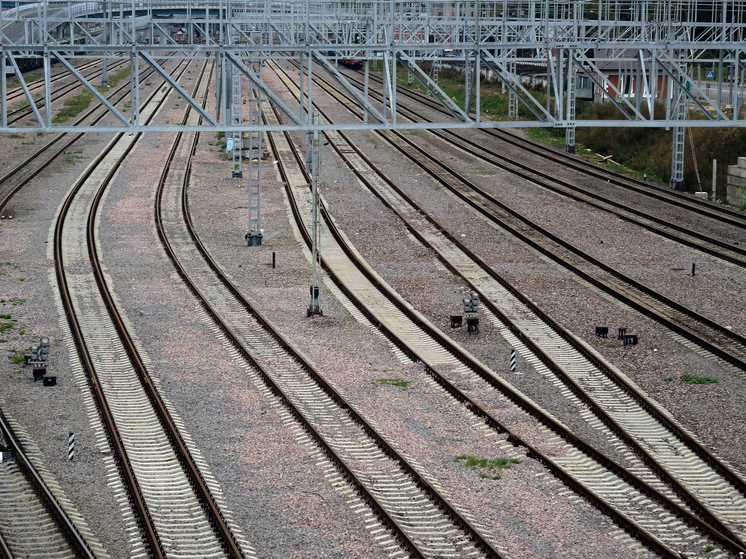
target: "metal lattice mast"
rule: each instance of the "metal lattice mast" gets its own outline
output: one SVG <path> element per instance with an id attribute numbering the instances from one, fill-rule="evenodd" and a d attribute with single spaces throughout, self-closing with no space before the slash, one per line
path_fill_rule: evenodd
<path id="1" fill-rule="evenodd" d="M 575 153 L 576 148 L 575 143 L 575 137 L 576 97 L 575 93 L 576 85 L 576 78 L 574 64 L 574 53 L 570 48 L 568 51 L 567 69 L 566 118 L 567 121 L 565 151 L 572 154 Z"/>
<path id="2" fill-rule="evenodd" d="M 514 89 L 511 87 L 508 92 L 508 115 L 510 119 L 518 119 L 518 103 L 517 96 Z M 508 70 L 511 75 L 515 75 L 516 69 L 516 64 L 513 62 L 508 62 Z"/>
<path id="3" fill-rule="evenodd" d="M 231 64 L 231 125 L 235 127 L 241 126 L 242 122 L 242 101 L 241 86 L 242 76 L 235 64 Z M 242 147 L 241 134 L 240 130 L 234 130 L 231 132 L 232 144 L 232 176 L 235 178 L 242 178 L 242 162 L 241 155 Z"/>
<path id="4" fill-rule="evenodd" d="M 261 227 L 261 170 L 262 148 L 262 131 L 258 128 L 262 123 L 262 91 L 258 88 L 249 86 L 248 107 L 249 113 L 248 117 L 250 124 L 258 127 L 249 130 L 247 139 L 248 149 L 248 163 L 249 213 L 249 226 L 246 236 L 248 246 L 257 246 L 261 245 L 263 235 Z M 255 72 L 261 77 L 263 62 L 257 62 Z"/>
<path id="5" fill-rule="evenodd" d="M 465 99 L 464 112 L 468 115 L 471 111 L 471 100 L 473 92 L 474 71 L 471 58 L 472 57 L 467 54 L 464 61 L 465 67 Z"/>
<path id="6" fill-rule="evenodd" d="M 670 183 L 671 188 L 675 190 L 684 190 L 684 174 L 685 134 L 686 128 L 683 126 L 674 126 L 673 131 L 672 162 L 672 167 Z M 686 76 L 679 75 L 676 80 L 668 80 L 673 90 L 673 94 L 671 100 L 671 118 L 678 122 L 683 122 L 686 118 L 688 102 L 684 88 L 682 84 L 686 80 Z M 672 56 L 672 59 L 678 60 L 678 56 Z"/>
<path id="7" fill-rule="evenodd" d="M 314 130 L 313 135 L 311 155 L 312 197 L 313 201 L 312 206 L 312 282 L 310 290 L 310 304 L 307 314 L 308 316 L 323 315 L 319 302 L 320 251 L 320 203 L 319 180 L 321 157 L 320 151 L 319 130 Z M 314 124 L 318 125 L 320 121 L 318 113 L 314 110 L 313 120 Z"/>

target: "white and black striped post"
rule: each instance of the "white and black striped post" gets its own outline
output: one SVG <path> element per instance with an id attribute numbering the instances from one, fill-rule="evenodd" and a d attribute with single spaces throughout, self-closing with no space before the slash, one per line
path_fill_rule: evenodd
<path id="1" fill-rule="evenodd" d="M 515 372 L 516 368 L 516 350 L 513 348 L 511 348 L 510 359 L 510 370 L 511 372 Z"/>
<path id="2" fill-rule="evenodd" d="M 68 445 L 68 461 L 72 461 L 74 458 L 74 449 L 75 443 L 74 438 L 74 434 L 73 432 L 69 432 Z"/>

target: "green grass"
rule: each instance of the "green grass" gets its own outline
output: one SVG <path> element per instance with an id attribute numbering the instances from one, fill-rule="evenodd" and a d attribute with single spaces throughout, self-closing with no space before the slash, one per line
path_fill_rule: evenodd
<path id="1" fill-rule="evenodd" d="M 411 381 L 407 381 L 403 379 L 397 378 L 382 378 L 380 379 L 376 379 L 372 381 L 373 384 L 378 385 L 387 385 L 394 386 L 407 389 L 411 383 Z"/>
<path id="2" fill-rule="evenodd" d="M 11 134 L 7 136 L 8 138 L 17 139 L 22 139 L 23 137 L 23 136 L 16 134 Z"/>
<path id="3" fill-rule="evenodd" d="M 712 552 L 715 548 L 712 544 L 708 543 L 708 545 L 703 549 L 703 553 L 708 553 Z"/>
<path id="4" fill-rule="evenodd" d="M 24 352 L 20 352 L 16 349 L 11 349 L 8 356 L 9 360 L 14 364 L 21 364 L 24 360 Z"/>
<path id="5" fill-rule="evenodd" d="M 0 322 L 0 333 L 2 333 L 8 330 L 9 330 L 15 326 L 15 322 L 13 321 L 9 321 L 11 322 Z"/>
<path id="6" fill-rule="evenodd" d="M 462 438 L 455 436 L 445 436 L 441 437 L 438 437 L 432 440 L 438 445 L 442 446 L 453 443 L 458 443 L 463 442 Z"/>
<path id="7" fill-rule="evenodd" d="M 665 382 L 669 382 L 673 381 L 673 378 L 671 377 L 667 377 L 663 378 L 664 383 Z"/>
<path id="8" fill-rule="evenodd" d="M 69 119 L 76 116 L 88 108 L 94 97 L 91 93 L 86 92 L 65 101 L 65 102 L 63 107 L 52 120 L 53 123 L 57 124 L 66 122 Z"/>
<path id="9" fill-rule="evenodd" d="M 501 475 L 501 470 L 512 468 L 515 464 L 519 464 L 522 460 L 514 458 L 500 458 L 494 459 L 480 458 L 469 455 L 461 455 L 454 458 L 454 462 L 461 463 L 475 471 L 480 469 L 480 477 L 493 480 L 500 479 Z"/>
<path id="10" fill-rule="evenodd" d="M 0 314 L 0 319 L 3 319 L 8 320 L 12 318 L 11 314 Z"/>
<path id="11" fill-rule="evenodd" d="M 67 164 L 75 164 L 77 161 L 85 159 L 82 155 L 81 157 L 82 150 L 71 152 L 64 152 L 65 157 L 64 162 Z"/>
<path id="12" fill-rule="evenodd" d="M 686 374 L 680 377 L 681 381 L 688 384 L 709 384 L 716 383 L 719 381 L 714 378 L 706 376 L 698 376 Z"/>
<path id="13" fill-rule="evenodd" d="M 25 299 L 19 298 L 12 298 L 8 301 L 14 306 L 17 306 L 25 303 L 26 301 Z"/>
<path id="14" fill-rule="evenodd" d="M 565 145 L 565 131 L 551 128 L 527 128 L 525 131 L 532 140 L 544 143 L 558 149 L 564 149 Z"/>

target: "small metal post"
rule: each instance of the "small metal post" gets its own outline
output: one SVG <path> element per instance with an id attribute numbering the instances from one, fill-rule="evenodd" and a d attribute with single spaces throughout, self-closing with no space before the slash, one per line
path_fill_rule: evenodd
<path id="1" fill-rule="evenodd" d="M 693 278 L 695 275 L 695 270 L 696 264 L 694 263 L 692 263 L 692 270 L 691 274 Z"/>
<path id="2" fill-rule="evenodd" d="M 68 461 L 72 461 L 74 458 L 74 434 L 73 432 L 69 432 L 68 447 Z"/>
<path id="3" fill-rule="evenodd" d="M 516 368 L 516 350 L 513 348 L 511 348 L 510 357 L 510 370 L 511 372 L 515 372 Z"/>
<path id="4" fill-rule="evenodd" d="M 272 252 L 272 268 L 275 269 L 276 267 L 276 253 L 274 252 Z"/>
<path id="5" fill-rule="evenodd" d="M 107 65 L 107 61 L 106 56 L 102 57 L 102 66 L 101 85 L 104 86 L 108 86 Z"/>

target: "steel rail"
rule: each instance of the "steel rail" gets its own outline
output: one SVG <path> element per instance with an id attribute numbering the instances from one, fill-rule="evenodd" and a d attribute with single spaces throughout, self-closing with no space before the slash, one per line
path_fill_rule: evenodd
<path id="1" fill-rule="evenodd" d="M 556 476 L 583 496 L 650 547 L 665 557 L 680 559 L 679 554 L 669 548 L 649 532 L 626 517 L 589 488 L 579 482 L 527 441 L 512 431 L 462 392 L 446 378 L 426 363 L 422 363 L 426 373 L 458 402 L 483 420 L 495 432 L 507 435 L 507 441 L 527 449 L 527 454 L 541 462 Z M 531 414 L 582 452 L 606 462 L 613 462 L 580 439 L 508 387 L 502 385 L 501 390 L 514 403 Z M 334 283 L 368 320 L 377 327 L 388 340 L 415 362 L 421 362 L 420 357 L 369 310 L 341 280 L 322 258 L 321 264 Z M 430 333 L 427 327 L 414 312 L 388 293 L 385 286 L 363 266 L 359 266 L 360 270 L 372 284 L 393 302 L 416 325 L 422 328 L 424 332 Z M 284 177 L 286 190 L 293 214 L 307 246 L 311 248 L 311 236 L 305 228 L 296 202 L 286 177 Z M 353 262 L 359 262 L 339 233 L 322 204 L 322 216 L 336 240 Z M 445 339 L 446 347 L 463 362 L 471 366 L 477 374 L 492 376 L 477 363 L 463 356 L 461 351 L 449 340 Z M 632 475 L 610 464 L 610 469 L 626 480 L 632 479 Z M 303 161 L 295 146 L 291 143 L 298 160 Z M 436 334 L 435 343 L 440 342 Z M 697 522 L 696 516 L 692 521 Z"/>
<path id="2" fill-rule="evenodd" d="M 503 278 L 480 257 L 472 252 L 433 218 L 421 209 L 418 204 L 393 182 L 384 177 L 387 183 L 410 204 L 419 210 L 422 215 L 452 242 L 468 255 L 486 272 L 538 316 L 569 344 L 579 352 L 618 386 L 630 395 L 659 422 L 676 434 L 680 441 L 732 483 L 742 494 L 746 495 L 746 483 L 712 454 L 672 421 L 625 379 L 613 372 L 603 360 L 544 312 L 534 303 Z M 350 145 L 355 149 L 359 156 L 375 168 L 375 165 L 365 154 L 350 141 Z M 565 384 L 582 398 L 579 387 L 573 389 L 574 381 L 568 377 Z M 382 197 L 378 197 L 393 211 L 399 213 Z M 363 182 L 368 182 L 365 176 L 356 173 Z M 525 335 L 515 332 L 517 336 L 525 339 Z M 419 237 L 415 230 L 408 226 L 413 233 Z M 463 182 L 468 182 L 462 177 L 457 177 Z M 418 150 L 421 155 L 426 155 L 424 151 Z M 340 136 L 347 138 L 341 131 Z M 476 285 L 470 284 L 477 291 Z M 450 265 L 444 260 L 444 265 Z M 490 304 L 489 299 L 483 298 Z M 497 310 L 498 315 L 503 314 Z M 400 216 L 405 223 L 405 219 Z"/>
<path id="3" fill-rule="evenodd" d="M 551 461 L 535 447 L 513 432 L 465 395 L 454 385 L 429 365 L 422 363 L 428 375 L 471 412 L 484 420 L 486 424 L 497 432 L 506 434 L 509 442 L 527 449 L 527 454 L 539 460 L 558 477 L 598 506 L 607 514 L 639 536 L 641 540 L 665 557 L 680 559 L 679 555 L 641 527 L 631 522 L 627 518 L 611 507 L 591 490 L 582 485 Z M 353 292 L 348 289 L 322 258 L 322 265 L 335 284 L 370 322 L 378 327 L 385 337 L 415 362 L 420 362 L 420 356 L 402 341 L 367 308 L 358 300 Z M 559 434 L 567 434 L 566 440 L 588 454 L 592 454 L 592 449 L 586 445 L 577 437 L 564 429 L 550 418 L 546 417 L 542 423 Z M 427 332 L 427 328 L 417 316 L 404 306 L 398 306 L 415 324 Z M 530 410 L 533 406 L 505 387 L 504 394 L 515 403 L 522 401 Z M 384 291 L 385 287 L 363 267 L 361 270 L 377 289 Z M 349 257 L 354 255 L 345 244 L 343 239 L 337 232 L 335 238 Z M 292 200 L 291 205 L 297 223 L 303 224 L 296 202 Z M 322 216 L 327 224 L 332 229 L 326 210 L 322 207 Z M 311 245 L 310 236 L 306 231 L 303 235 L 309 249 Z M 285 190 L 291 200 L 292 193 L 288 185 Z M 477 363 L 467 363 L 476 367 L 475 373 L 481 370 Z M 482 371 L 488 376 L 488 371 Z"/>
<path id="4" fill-rule="evenodd" d="M 292 414 L 303 426 L 326 455 L 337 467 L 383 522 L 412 557 L 424 559 L 425 555 L 411 539 L 399 524 L 384 508 L 317 430 L 306 416 L 291 400 L 267 372 L 246 349 L 230 328 L 209 304 L 179 261 L 162 227 L 161 206 L 160 199 L 162 192 L 160 186 L 156 208 L 159 236 L 179 275 L 204 309 L 241 355 L 245 359 L 255 367 L 262 379 L 276 397 L 282 401 Z M 196 233 L 189 214 L 187 188 L 191 167 L 191 158 L 183 178 L 182 208 L 187 228 L 201 255 L 220 281 L 244 308 L 305 371 L 320 388 L 342 409 L 349 413 L 351 417 L 376 443 L 392 459 L 410 476 L 417 486 L 435 499 L 438 505 L 449 513 L 458 514 L 427 481 L 423 479 L 409 463 L 381 437 L 369 423 L 341 396 L 245 298 L 225 276 L 209 254 Z M 477 538 L 476 544 L 483 549 L 490 558 L 501 559 L 501 555 L 487 542 L 482 546 Z M 194 136 L 192 151 L 196 148 L 197 135 Z M 476 532 L 466 530 L 470 536 Z M 468 521 L 462 520 L 469 526 Z"/>
<path id="5" fill-rule="evenodd" d="M 115 420 L 98 377 L 73 305 L 72 298 L 67 282 L 63 258 L 62 237 L 63 226 L 74 198 L 87 180 L 109 153 L 105 150 L 95 158 L 81 176 L 63 204 L 55 227 L 54 240 L 55 271 L 61 298 L 73 339 L 85 373 L 109 440 L 114 448 L 114 458 L 125 483 L 125 487 L 136 514 L 136 519 L 144 533 L 145 543 L 155 559 L 165 559 L 165 554 L 143 495 L 126 451 Z M 108 172 L 103 184 L 110 182 L 119 166 L 134 147 L 136 142 L 132 142 L 127 150 L 120 156 L 120 161 Z M 147 97 L 144 105 L 152 101 L 158 91 L 158 88 Z M 115 141 L 122 138 L 125 134 L 120 132 L 114 136 Z M 88 230 L 89 242 L 92 232 Z"/>
<path id="6" fill-rule="evenodd" d="M 19 86 L 8 90 L 6 96 L 6 104 L 9 105 L 16 98 L 25 96 L 23 89 Z M 41 78 L 26 84 L 30 91 L 33 92 L 43 87 L 44 82 L 44 78 Z M 79 70 L 88 70 L 93 66 L 101 63 L 97 59 L 80 65 L 76 67 Z M 50 82 L 53 83 L 70 76 L 63 72 L 59 72 L 50 77 Z M 7 82 L 17 78 L 14 74 L 7 74 L 13 76 L 12 78 L 8 78 Z M 38 70 L 33 70 L 30 72 L 34 72 Z"/>
<path id="7" fill-rule="evenodd" d="M 400 151 L 414 150 L 422 157 L 412 160 L 438 182 L 490 220 L 583 279 L 650 318 L 693 342 L 714 355 L 745 371 L 746 367 L 746 338 L 685 306 L 670 299 L 599 260 L 591 256 L 512 209 L 464 177 L 458 176 L 443 164 L 433 158 L 422 148 L 400 135 L 396 135 L 393 141 L 389 135 L 382 136 Z M 428 168 L 424 160 L 446 171 L 473 192 L 550 241 L 593 265 L 648 297 L 661 307 L 667 307 L 689 319 L 693 324 L 682 324 L 664 316 L 660 311 L 622 292 L 568 261 L 518 229 L 497 218 L 493 212 L 463 193 L 440 174 Z M 696 332 L 697 327 L 712 330 L 709 334 Z M 401 149 L 401 143 L 406 144 L 406 149 Z"/>
<path id="8" fill-rule="evenodd" d="M 434 136 L 459 148 L 469 154 L 479 159 L 553 192 L 618 216 L 648 230 L 693 249 L 741 267 L 746 267 L 746 249 L 734 245 L 714 238 L 710 235 L 697 232 L 685 227 L 638 210 L 628 204 L 616 201 L 556 177 L 548 173 L 533 168 L 529 165 L 503 155 L 498 156 L 490 152 L 477 142 L 464 137 L 450 130 L 427 130 Z M 433 122 L 404 106 L 400 106 L 398 113 L 414 122 Z M 690 211 L 706 216 L 700 208 L 686 207 Z M 419 96 L 410 94 L 408 97 L 419 103 Z M 746 228 L 746 223 L 736 222 L 738 227 Z M 371 96 L 381 97 L 377 91 L 372 91 Z M 654 224 L 646 223 L 645 219 Z M 718 216 L 719 221 L 724 219 Z"/>
<path id="9" fill-rule="evenodd" d="M 197 299 L 203 308 L 244 359 L 254 367 L 272 392 L 301 424 L 331 461 L 342 471 L 345 477 L 391 530 L 413 557 L 424 559 L 424 555 L 416 545 L 370 493 L 356 475 L 331 447 L 301 410 L 296 407 L 280 387 L 246 349 L 230 328 L 211 306 L 191 279 L 176 255 L 165 232 L 162 215 L 162 196 L 167 170 L 161 176 L 156 197 L 155 217 L 160 240 L 181 279 Z M 188 212 L 187 188 L 191 170 L 191 157 L 183 177 L 182 205 L 187 227 L 194 242 L 202 256 L 221 282 L 240 302 L 243 306 L 280 344 L 295 359 L 299 361 L 309 374 L 314 370 L 299 356 L 290 345 L 250 304 L 227 279 L 211 258 L 196 234 Z M 169 157 L 169 164 L 176 152 L 182 133 L 178 133 L 177 138 L 173 143 Z M 196 149 L 198 134 L 195 134 L 192 143 L 192 153 Z M 345 403 L 340 407 L 349 411 L 349 406 Z M 313 377 L 318 383 L 320 378 Z"/>
<path id="10" fill-rule="evenodd" d="M 124 323 L 105 280 L 95 241 L 95 216 L 107 184 L 104 183 L 94 199 L 89 216 L 88 241 L 88 250 L 95 278 L 108 313 L 132 363 L 135 371 L 150 401 L 183 469 L 208 516 L 213 528 L 231 557 L 235 559 L 241 559 L 243 555 L 237 542 L 204 479 L 158 390 L 155 386 L 139 353 Z M 203 64 L 199 77 L 196 81 L 195 92 L 200 85 L 201 80 L 205 79 L 207 64 Z M 160 176 L 165 177 L 173 155 L 173 147 Z"/>
<path id="11" fill-rule="evenodd" d="M 561 164 L 589 175 L 612 183 L 681 208 L 722 221 L 742 229 L 746 229 L 746 215 L 726 206 L 719 206 L 712 203 L 678 194 L 665 187 L 649 182 L 626 176 L 567 153 L 557 151 L 536 141 L 520 137 L 513 133 L 498 129 L 479 129 L 484 133 L 519 148 L 554 162 Z M 443 109 L 442 105 L 418 93 L 405 88 L 397 89 L 397 95 L 405 96 L 444 114 L 448 114 Z M 369 78 L 380 84 L 382 80 L 376 74 L 370 74 Z M 354 80 L 360 86 L 360 80 Z"/>
<path id="12" fill-rule="evenodd" d="M 477 374 L 494 387 L 509 396 L 512 401 L 538 418 L 546 425 L 585 452 L 590 455 L 643 492 L 654 498 L 673 512 L 686 518 L 691 523 L 711 535 L 726 546 L 735 551 L 741 551 L 746 549 L 737 537 L 733 536 L 730 530 L 726 527 L 703 506 L 689 491 L 682 487 L 680 491 L 687 501 L 693 502 L 695 509 L 701 512 L 718 527 L 713 527 L 671 501 L 631 473 L 580 439 L 550 418 L 542 411 L 516 394 L 479 365 L 463 355 L 459 348 L 439 331 L 426 327 L 413 312 L 402 302 L 396 297 L 386 294 L 387 298 L 403 312 L 419 325 L 439 343 L 462 362 L 473 368 Z M 518 335 L 547 366 L 555 373 L 559 371 L 561 376 L 569 379 L 564 372 L 519 330 L 512 325 L 511 330 Z M 359 268 L 383 293 L 387 293 L 387 289 L 381 285 L 379 281 L 363 267 Z M 621 427 L 615 426 L 614 421 L 610 420 L 612 430 L 620 434 L 623 439 L 633 440 Z M 400 217 L 414 235 L 420 240 L 428 244 L 416 230 L 400 214 Z M 333 234 L 336 228 L 326 213 L 326 209 L 322 207 L 322 213 Z M 502 322 L 510 324 L 509 319 L 492 304 L 492 309 L 500 317 Z M 455 395 L 456 388 L 448 385 L 448 381 L 436 379 L 443 386 Z M 350 142 L 352 148 L 374 168 L 375 166 L 363 153 Z M 390 340 L 396 343 L 395 335 L 387 331 L 384 325 L 378 324 Z M 461 248 L 465 248 L 451 235 L 446 232 L 440 225 L 436 226 Z M 347 244 L 340 235 L 336 234 L 334 239 L 344 248 Z M 463 399 L 459 396 L 460 401 L 467 402 L 473 412 L 478 406 L 467 399 Z M 416 204 L 395 186 L 395 190 L 399 193 L 416 208 Z M 663 470 L 651 456 L 653 471 Z M 375 325 L 378 320 L 357 305 Z M 350 166 L 353 171 L 364 183 L 368 182 L 363 175 Z M 416 360 L 417 356 L 400 344 L 396 344 Z M 590 400 L 581 389 L 579 394 L 583 400 Z M 354 254 L 346 249 L 349 258 L 355 260 Z M 549 468 L 553 469 L 550 461 L 542 460 Z M 441 260 L 453 271 L 453 267 L 446 260 Z M 354 295 L 346 293 L 350 300 L 355 301 Z M 680 484 L 675 480 L 672 485 L 676 489 Z M 389 207 L 393 209 L 383 197 L 378 196 Z M 335 147 L 340 156 L 344 159 L 344 154 Z M 518 293 L 514 288 L 510 287 L 510 292 Z M 589 402 L 593 407 L 599 407 L 593 402 Z M 525 296 L 520 295 L 520 300 L 526 300 Z M 432 218 L 422 212 L 432 222 Z M 508 285 L 500 278 L 500 283 Z M 333 147 L 334 142 L 329 139 Z M 469 250 L 465 252 L 471 256 Z M 606 414 L 602 411 L 602 418 Z M 484 417 L 491 417 L 487 413 Z M 646 452 L 641 451 L 644 457 Z M 634 442 L 633 447 L 638 443 Z M 671 477 L 665 472 L 666 476 Z"/>
<path id="13" fill-rule="evenodd" d="M 6 116 L 14 118 L 8 120 L 8 125 L 13 124 L 26 117 L 32 114 L 32 110 L 29 104 L 11 110 Z M 76 81 L 72 83 L 64 85 L 60 90 L 54 91 L 51 95 L 50 102 L 57 100 L 83 86 Z M 44 107 L 45 99 L 41 98 L 33 102 L 40 109 Z M 89 74 L 86 78 L 91 76 L 95 77 L 99 74 L 95 71 Z M 125 62 L 121 62 L 112 67 L 113 69 L 125 64 Z"/>
<path id="14" fill-rule="evenodd" d="M 0 559 L 15 559 L 10 551 L 4 538 L 0 532 Z"/>
<path id="15" fill-rule="evenodd" d="M 90 559 L 95 559 L 95 555 L 56 498 L 51 492 L 35 467 L 23 450 L 22 446 L 16 438 L 12 429 L 6 420 L 4 413 L 0 409 L 0 427 L 4 436 L 8 438 L 7 442 L 13 449 L 14 457 L 42 502 L 55 520 L 58 526 L 78 556 Z M 0 548 L 8 549 L 5 542 L 1 542 Z M 8 550 L 9 557 L 13 558 Z M 0 540 L 2 540 L 2 534 L 0 534 Z"/>
<path id="16" fill-rule="evenodd" d="M 57 147 L 46 162 L 25 177 L 8 192 L 5 196 L 0 199 L 0 212 L 5 208 L 12 197 L 26 184 L 35 177 L 67 149 L 84 136 L 85 133 L 74 134 L 63 143 L 61 147 Z M 56 135 L 53 139 L 0 178 L 0 185 L 6 182 L 10 182 L 15 176 L 25 169 L 27 165 L 39 157 L 56 144 L 70 135 L 66 133 Z M 90 109 L 75 121 L 81 123 L 98 111 L 102 113 L 92 120 L 91 124 L 95 124 L 107 116 L 109 111 L 98 105 Z M 110 101 L 115 104 L 120 102 L 129 95 L 129 84 L 126 83 L 108 93 Z M 154 70 L 150 70 L 144 77 L 151 75 Z"/>
<path id="17" fill-rule="evenodd" d="M 164 559 L 165 557 L 150 514 L 126 452 L 112 413 L 106 400 L 103 390 L 95 372 L 95 367 L 84 340 L 81 328 L 75 313 L 64 269 L 62 243 L 62 228 L 73 199 L 82 186 L 84 181 L 89 178 L 95 168 L 105 157 L 106 153 L 102 152 L 84 174 L 64 204 L 55 229 L 54 251 L 55 255 L 55 267 L 58 286 L 63 305 L 74 342 L 109 440 L 114 448 L 114 458 L 125 481 L 125 486 L 137 516 L 137 520 L 145 535 L 145 542 L 155 559 Z M 125 133 L 120 133 L 114 138 L 121 138 Z"/>
<path id="18" fill-rule="evenodd" d="M 638 456 L 693 509 L 707 520 L 705 524 L 699 524 L 697 517 L 678 506 L 612 460 L 603 460 L 604 465 L 615 471 L 619 475 L 628 477 L 628 481 L 678 514 L 685 517 L 735 551 L 746 551 L 746 544 L 716 517 L 714 513 L 674 477 L 621 426 L 570 376 L 537 344 L 529 337 L 486 296 L 483 291 L 460 272 L 383 196 L 379 194 L 366 176 L 349 163 L 345 153 L 330 139 L 329 143 L 351 170 L 387 208 L 400 218 L 412 235 L 438 255 L 439 261 L 480 295 L 481 302 L 554 374 L 613 432 L 629 445 Z M 384 174 L 379 172 L 379 176 L 423 217 L 451 242 L 459 248 L 483 270 L 525 305 L 586 358 L 591 353 L 570 334 L 519 291 L 498 274 L 480 257 L 469 250 Z M 625 391 L 632 391 L 636 401 L 641 398 L 646 402 L 643 408 L 647 410 L 654 406 L 636 390 L 610 370 L 604 362 L 594 355 L 590 362 Z M 683 443 L 697 445 L 709 457 L 716 460 L 709 452 L 666 418 L 665 424 Z M 359 156 L 374 170 L 378 167 L 344 133 L 338 132 Z M 502 390 L 502 385 L 495 382 L 493 375 L 485 375 L 483 379 L 495 388 Z M 653 417 L 665 417 L 656 408 Z M 743 492 L 746 488 L 743 482 L 737 488 Z"/>
<path id="19" fill-rule="evenodd" d="M 670 299 L 584 252 L 565 240 L 543 228 L 501 202 L 467 179 L 457 175 L 443 163 L 434 158 L 415 143 L 398 133 L 376 132 L 396 149 L 409 157 L 435 180 L 488 219 L 571 272 L 651 319 L 698 345 L 707 351 L 746 372 L 746 337 L 724 327 L 712 320 Z M 624 293 L 611 284 L 583 270 L 519 229 L 496 217 L 493 212 L 479 204 L 452 184 L 445 176 L 450 176 L 521 223 L 545 238 L 598 268 L 652 300 L 653 304 Z M 665 316 L 661 310 L 667 308 L 682 317 Z M 436 172 L 428 166 L 428 162 L 442 171 Z M 414 157 L 408 150 L 418 152 Z"/>

